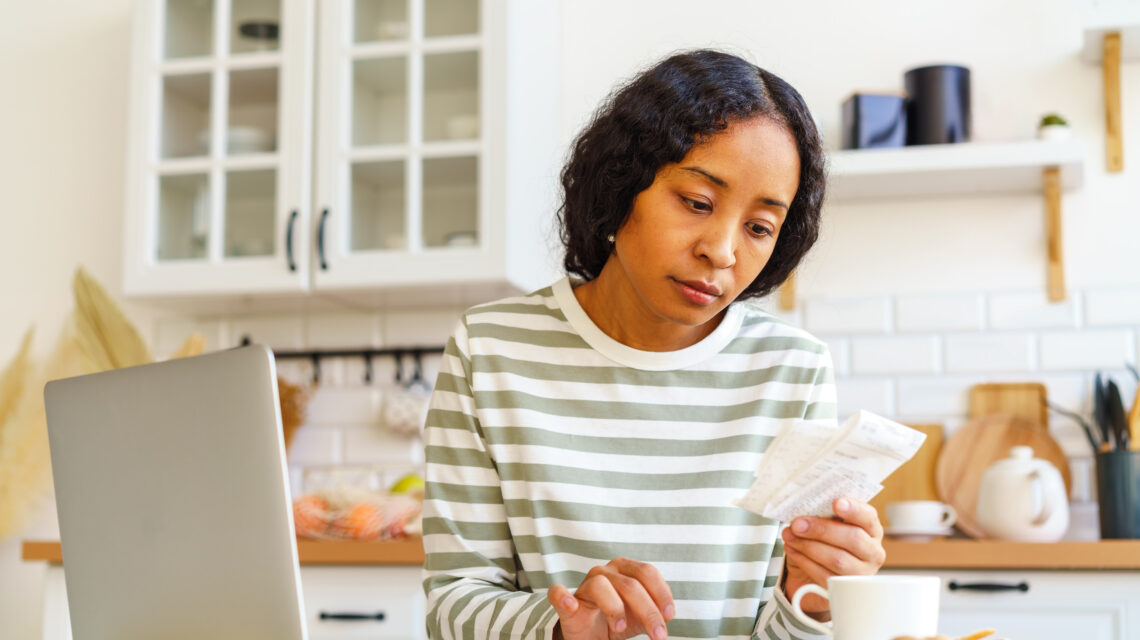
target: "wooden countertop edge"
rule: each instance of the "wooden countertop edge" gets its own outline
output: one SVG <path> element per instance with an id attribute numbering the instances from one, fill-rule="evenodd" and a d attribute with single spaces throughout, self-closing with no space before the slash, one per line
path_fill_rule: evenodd
<path id="1" fill-rule="evenodd" d="M 424 561 L 422 538 L 416 537 L 402 540 L 375 542 L 340 540 L 317 540 L 297 539 L 299 561 L 303 565 L 422 565 Z M 62 564 L 62 552 L 60 543 L 56 541 L 23 541 L 21 558 L 25 561 L 43 561 L 53 564 Z"/>
<path id="2" fill-rule="evenodd" d="M 1062 569 L 1094 569 L 1119 570 L 1140 569 L 1140 540 L 1105 540 L 1094 542 L 1029 543 L 989 540 L 939 540 L 928 542 L 901 542 L 887 539 L 883 542 L 887 555 L 886 569 L 1035 569 L 1039 570 Z"/>
<path id="3" fill-rule="evenodd" d="M 1062 569 L 1077 570 L 1140 570 L 1140 540 L 1106 540 L 1095 542 L 1068 542 L 1041 544 L 998 541 L 942 540 L 927 542 L 901 542 L 887 539 L 884 543 L 887 554 L 886 569 L 1017 569 L 1040 570 Z M 380 542 L 298 540 L 298 553 L 301 565 L 422 565 L 424 558 L 421 538 Z M 23 541 L 22 555 L 23 561 L 44 561 L 55 564 L 63 563 L 59 541 Z"/>

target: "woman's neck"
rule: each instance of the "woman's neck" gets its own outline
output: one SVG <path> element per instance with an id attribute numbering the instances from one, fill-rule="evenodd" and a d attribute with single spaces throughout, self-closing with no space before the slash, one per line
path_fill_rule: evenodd
<path id="1" fill-rule="evenodd" d="M 658 352 L 676 351 L 696 344 L 712 333 L 724 318 L 725 311 L 721 312 L 711 320 L 701 325 L 686 325 L 658 315 L 645 301 L 627 278 L 614 276 L 612 265 L 608 263 L 598 277 L 574 288 L 573 292 L 578 302 L 592 322 L 609 337 L 622 344 L 638 350 Z"/>

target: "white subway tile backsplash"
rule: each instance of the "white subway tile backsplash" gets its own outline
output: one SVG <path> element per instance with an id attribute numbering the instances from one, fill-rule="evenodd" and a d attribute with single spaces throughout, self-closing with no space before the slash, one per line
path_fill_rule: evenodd
<path id="1" fill-rule="evenodd" d="M 224 343 L 225 330 L 224 323 L 220 318 L 167 317 L 158 319 L 154 325 L 155 337 L 153 341 L 153 355 L 156 360 L 165 360 L 178 350 L 191 335 L 196 333 L 202 335 L 206 339 L 205 352 L 218 350 L 232 346 Z"/>
<path id="2" fill-rule="evenodd" d="M 376 424 L 346 426 L 342 428 L 344 447 L 344 459 L 346 464 L 399 464 L 414 463 L 422 460 L 422 441 L 418 438 L 411 438 L 394 434 L 386 431 Z"/>
<path id="3" fill-rule="evenodd" d="M 1051 436 L 1056 440 L 1067 457 L 1077 457 L 1090 456 L 1093 452 L 1090 444 L 1081 426 L 1075 421 L 1069 418 L 1057 416 L 1051 419 L 1049 431 Z"/>
<path id="4" fill-rule="evenodd" d="M 778 311 L 775 296 L 757 303 L 781 318 L 818 335 L 830 348 L 837 376 L 838 412 L 842 418 L 862 408 L 912 424 L 942 424 L 947 438 L 967 419 L 969 388 L 976 383 L 1040 381 L 1047 385 L 1050 401 L 1086 416 L 1093 372 L 1098 369 L 1132 382 L 1122 364 L 1138 357 L 1136 331 L 1140 330 L 1140 288 L 1072 292 L 1069 302 L 1048 304 L 1042 292 L 987 294 L 979 293 L 811 298 L 790 311 Z M 366 312 L 353 311 L 209 318 L 178 318 L 155 321 L 155 354 L 161 357 L 177 348 L 191 331 L 205 334 L 211 349 L 232 346 L 245 334 L 276 349 L 337 349 L 374 346 L 444 346 L 463 308 L 450 307 Z M 414 464 L 423 462 L 422 441 L 385 431 L 380 424 L 384 394 L 392 388 L 397 367 L 393 357 L 373 358 L 373 383 L 364 383 L 365 359 L 352 357 L 321 360 L 322 379 L 310 402 L 307 422 L 297 433 L 290 451 L 290 464 Z M 1071 420 L 1050 414 L 1052 432 L 1069 455 L 1088 455 L 1083 432 Z M 280 360 L 278 373 L 296 383 L 310 384 L 313 366 L 306 360 Z M 423 355 L 423 374 L 429 383 L 435 381 L 440 355 Z M 404 358 L 405 374 L 412 371 L 412 358 Z"/>
<path id="5" fill-rule="evenodd" d="M 1085 293 L 1085 319 L 1088 326 L 1130 325 L 1140 325 L 1140 288 L 1128 289 L 1092 290 Z"/>
<path id="6" fill-rule="evenodd" d="M 1027 293 L 993 294 L 988 299 L 989 317 L 989 328 L 999 330 L 1010 329 L 1059 328 L 1074 328 L 1078 326 L 1079 317 L 1077 300 L 1079 294 L 1070 295 L 1067 300 L 1060 302 L 1049 302 L 1044 291 Z"/>
<path id="7" fill-rule="evenodd" d="M 445 346 L 464 310 L 456 308 L 445 308 L 443 309 L 406 310 L 395 310 L 384 313 L 382 324 L 384 344 L 390 346 Z"/>
<path id="8" fill-rule="evenodd" d="M 983 334 L 953 335 L 947 336 L 944 341 L 944 356 L 945 370 L 949 373 L 956 373 L 1018 371 L 1031 371 L 1035 364 L 1035 338 L 1030 334 L 1015 334 Z"/>
<path id="9" fill-rule="evenodd" d="M 380 391 L 373 387 L 319 387 L 310 398 L 307 413 L 307 423 L 327 425 L 346 424 L 375 424 L 379 421 Z"/>
<path id="10" fill-rule="evenodd" d="M 1085 373 L 1050 373 L 1033 376 L 1032 380 L 1045 384 L 1048 401 L 1066 410 L 1084 414 L 1086 407 L 1091 408 L 1091 398 L 1092 376 Z M 1051 412 L 1050 421 L 1062 418 L 1059 414 Z"/>
<path id="11" fill-rule="evenodd" d="M 234 316 L 229 323 L 230 336 L 235 345 L 240 343 L 243 337 L 248 336 L 254 343 L 263 344 L 274 350 L 301 350 L 305 348 L 304 316 L 295 314 L 278 314 L 274 315 L 256 315 Z"/>
<path id="12" fill-rule="evenodd" d="M 380 319 L 377 314 L 370 312 L 345 311 L 340 313 L 323 313 L 310 315 L 307 320 L 306 333 L 306 341 L 309 349 L 349 349 L 369 347 L 377 347 L 381 345 Z"/>
<path id="13" fill-rule="evenodd" d="M 897 382 L 898 416 L 965 416 L 968 412 L 968 395 L 970 387 L 980 381 L 976 377 L 962 376 L 944 376 L 930 377 L 904 377 Z"/>
<path id="14" fill-rule="evenodd" d="M 896 300 L 896 329 L 901 332 L 968 331 L 977 331 L 982 329 L 984 322 L 983 310 L 984 306 L 983 297 L 977 293 L 964 295 L 945 295 L 911 296 L 902 297 Z"/>
<path id="15" fill-rule="evenodd" d="M 940 365 L 939 342 L 936 337 L 862 337 L 852 339 L 852 370 L 856 375 L 909 373 L 928 374 L 937 373 Z"/>
<path id="16" fill-rule="evenodd" d="M 331 428 L 315 425 L 307 424 L 298 428 L 294 434 L 288 453 L 289 464 L 302 466 L 317 465 L 344 464 L 342 431 L 338 428 Z"/>
<path id="17" fill-rule="evenodd" d="M 1052 332 L 1043 333 L 1040 338 L 1040 369 L 1047 371 L 1078 370 L 1091 370 L 1101 368 L 1119 368 L 1124 362 L 1133 358 L 1136 352 L 1134 337 L 1132 331 L 1110 330 L 1088 330 L 1084 331 Z"/>
<path id="18" fill-rule="evenodd" d="M 893 400 L 893 390 L 891 381 L 886 379 L 854 378 L 839 378 L 836 382 L 837 404 L 837 411 L 841 420 L 861 409 L 885 416 L 894 415 Z"/>
<path id="19" fill-rule="evenodd" d="M 827 345 L 833 361 L 834 370 L 836 376 L 847 376 L 851 374 L 850 348 L 850 340 L 843 338 L 821 338 Z"/>
<path id="20" fill-rule="evenodd" d="M 818 298 L 806 300 L 804 307 L 805 321 L 804 328 L 815 334 L 853 334 L 886 333 L 891 330 L 891 309 L 890 300 L 885 297 L 872 297 L 870 298 Z"/>

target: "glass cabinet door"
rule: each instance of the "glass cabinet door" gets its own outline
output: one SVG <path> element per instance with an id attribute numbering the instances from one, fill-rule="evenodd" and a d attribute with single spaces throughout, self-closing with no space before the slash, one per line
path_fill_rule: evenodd
<path id="1" fill-rule="evenodd" d="M 307 225 L 297 219 L 309 217 L 307 198 L 312 114 L 304 99 L 312 82 L 314 0 L 168 0 L 142 3 L 137 19 L 153 27 L 150 59 L 136 51 L 132 126 L 139 127 L 132 172 L 135 213 L 130 216 L 128 245 L 137 247 L 126 278 L 128 293 L 220 293 L 228 291 L 300 290 L 307 286 L 308 252 Z"/>
<path id="2" fill-rule="evenodd" d="M 317 230 L 320 264 L 313 272 L 317 287 L 333 288 L 385 283 L 446 281 L 449 275 L 461 279 L 487 255 L 480 168 L 484 156 L 482 58 L 485 37 L 481 32 L 483 4 L 480 0 L 335 0 L 321 6 L 320 112 L 317 201 L 322 213 Z"/>

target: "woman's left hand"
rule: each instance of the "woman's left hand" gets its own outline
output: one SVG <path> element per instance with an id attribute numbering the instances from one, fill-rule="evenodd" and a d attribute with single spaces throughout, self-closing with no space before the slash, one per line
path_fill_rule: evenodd
<path id="1" fill-rule="evenodd" d="M 784 592 L 790 601 L 800 586 L 814 583 L 826 588 L 828 577 L 838 575 L 875 575 L 884 562 L 886 555 L 882 545 L 883 531 L 876 509 L 865 502 L 840 497 L 832 504 L 838 518 L 798 517 L 783 531 L 786 577 Z M 825 619 L 830 606 L 826 600 L 814 594 L 810 594 L 801 601 L 805 613 L 820 614 Z"/>

